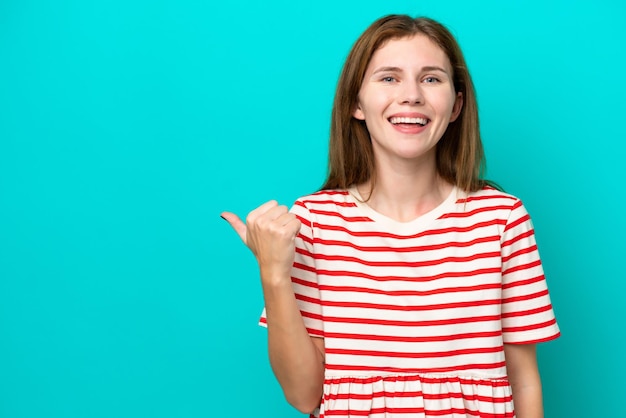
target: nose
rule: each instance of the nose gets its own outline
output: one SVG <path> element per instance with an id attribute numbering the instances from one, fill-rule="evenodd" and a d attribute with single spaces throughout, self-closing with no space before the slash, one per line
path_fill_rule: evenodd
<path id="1" fill-rule="evenodd" d="M 406 80 L 403 84 L 403 88 L 401 93 L 400 98 L 401 103 L 406 104 L 419 104 L 423 103 L 423 97 L 420 84 L 416 81 L 412 81 Z"/>

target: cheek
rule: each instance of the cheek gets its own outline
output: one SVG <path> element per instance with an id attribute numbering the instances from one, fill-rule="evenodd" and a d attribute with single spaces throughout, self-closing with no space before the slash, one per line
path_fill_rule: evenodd
<path id="1" fill-rule="evenodd" d="M 371 98 L 366 95 L 360 96 L 357 111 L 355 114 L 357 118 L 362 120 L 369 119 L 373 117 L 376 110 L 376 105 Z"/>
<path id="2" fill-rule="evenodd" d="M 452 115 L 454 109 L 455 101 L 455 96 L 451 95 L 443 95 L 437 98 L 434 104 L 436 107 L 438 112 L 441 116 L 445 116 L 447 117 Z"/>

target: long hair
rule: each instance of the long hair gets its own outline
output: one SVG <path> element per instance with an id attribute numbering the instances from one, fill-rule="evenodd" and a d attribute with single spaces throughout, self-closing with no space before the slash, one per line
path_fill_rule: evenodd
<path id="1" fill-rule="evenodd" d="M 420 34 L 426 36 L 443 50 L 451 64 L 455 93 L 462 92 L 463 104 L 460 115 L 455 121 L 450 123 L 437 145 L 436 152 L 436 165 L 438 173 L 443 179 L 467 192 L 481 189 L 487 182 L 481 179 L 485 164 L 484 153 L 480 137 L 477 102 L 472 81 L 461 50 L 456 40 L 446 27 L 431 19 L 423 17 L 415 18 L 405 15 L 389 15 L 379 19 L 369 26 L 354 44 L 346 60 L 337 85 L 331 117 L 328 176 L 322 189 L 343 189 L 369 181 L 373 189 L 376 179 L 374 155 L 369 133 L 364 121 L 352 117 L 357 106 L 358 96 L 366 71 L 373 54 L 389 40 L 409 37 Z"/>

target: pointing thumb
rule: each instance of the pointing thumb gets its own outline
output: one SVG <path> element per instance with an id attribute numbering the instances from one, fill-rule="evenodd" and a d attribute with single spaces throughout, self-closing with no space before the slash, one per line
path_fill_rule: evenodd
<path id="1" fill-rule="evenodd" d="M 222 212 L 221 217 L 226 220 L 239 236 L 244 243 L 247 244 L 246 237 L 247 228 L 243 221 L 235 214 L 230 212 Z"/>

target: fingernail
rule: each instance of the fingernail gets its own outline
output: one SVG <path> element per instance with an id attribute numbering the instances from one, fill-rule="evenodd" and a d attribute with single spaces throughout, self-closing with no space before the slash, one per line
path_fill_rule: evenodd
<path id="1" fill-rule="evenodd" d="M 223 220 L 227 221 L 225 217 L 221 215 L 220 216 Z"/>

